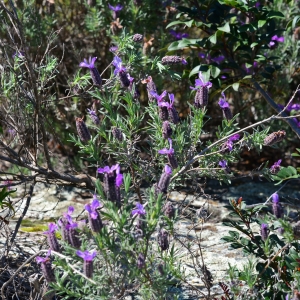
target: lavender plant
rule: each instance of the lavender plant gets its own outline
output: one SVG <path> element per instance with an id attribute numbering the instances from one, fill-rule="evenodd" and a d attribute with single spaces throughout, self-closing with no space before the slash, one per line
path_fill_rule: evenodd
<path id="1" fill-rule="evenodd" d="M 54 280 L 49 256 L 37 259 L 50 286 L 62 299 L 110 299 L 138 295 L 145 299 L 162 299 L 168 296 L 171 287 L 186 281 L 185 273 L 178 262 L 180 258 L 174 244 L 176 222 L 178 215 L 168 200 L 168 193 L 188 180 L 197 181 L 199 177 L 206 177 L 229 183 L 234 175 L 230 168 L 231 164 L 237 162 L 244 147 L 258 151 L 285 141 L 287 131 L 279 127 L 284 119 L 299 137 L 297 117 L 290 109 L 290 116 L 286 112 L 295 97 L 287 98 L 288 104 L 280 108 L 258 82 L 268 90 L 271 80 L 279 69 L 270 53 L 283 46 L 280 26 L 273 20 L 284 16 L 277 10 L 249 3 L 215 1 L 201 4 L 188 1 L 177 7 L 150 0 L 142 4 L 138 1 L 126 1 L 123 6 L 103 1 L 76 3 L 76 9 L 82 12 L 86 8 L 85 27 L 81 34 L 91 33 L 95 42 L 94 47 L 83 47 L 83 38 L 73 46 L 76 70 L 70 75 L 51 45 L 62 46 L 56 41 L 64 31 L 60 28 L 53 34 L 40 36 L 41 41 L 47 41 L 47 47 L 33 54 L 28 46 L 43 44 L 30 32 L 38 28 L 31 11 L 27 10 L 29 22 L 23 25 L 20 19 L 20 10 L 1 1 L 1 11 L 8 33 L 5 37 L 10 47 L 1 42 L 1 49 L 7 62 L 1 70 L 1 127 L 15 132 L 14 136 L 2 134 L 0 159 L 19 168 L 13 174 L 16 185 L 25 182 L 32 182 L 24 210 L 15 229 L 15 235 L 29 206 L 35 183 L 42 182 L 86 188 L 94 195 L 91 203 L 86 205 L 83 221 L 72 218 L 72 208 L 57 221 L 62 239 L 58 241 L 56 233 L 57 224 L 50 224 L 46 233 L 54 261 L 56 275 Z M 294 269 L 298 244 L 293 241 L 291 236 L 299 231 L 298 227 L 292 228 L 282 215 L 280 204 L 274 199 L 272 206 L 276 219 L 268 215 L 261 219 L 255 215 L 262 207 L 248 208 L 242 203 L 232 202 L 235 214 L 242 222 L 230 221 L 229 225 L 241 231 L 246 237 L 241 238 L 235 231 L 227 240 L 253 254 L 256 258 L 251 260 L 239 276 L 250 287 L 244 292 L 250 295 L 269 297 L 292 292 L 287 282 L 299 281 Z M 238 94 L 254 86 L 278 113 L 271 116 L 257 113 L 251 125 L 239 102 L 229 100 L 243 98 Z M 178 19 L 167 26 L 194 26 L 201 30 L 201 37 L 195 41 L 184 33 L 170 33 L 178 40 L 169 45 L 167 55 L 156 55 L 155 50 L 165 47 L 168 39 L 161 28 L 147 25 L 162 19 L 165 10 L 167 20 L 176 10 Z M 82 162 L 77 170 L 71 165 L 68 171 L 56 169 L 54 165 L 55 151 L 50 148 L 52 137 L 67 154 L 73 147 L 80 154 Z M 299 177 L 297 170 L 291 166 L 282 168 L 278 162 L 270 168 L 265 165 L 260 174 L 271 180 L 281 181 Z M 196 75 L 194 103 L 190 104 L 188 87 L 184 92 L 184 80 Z M 40 27 L 49 28 L 48 22 L 61 19 L 57 8 L 43 21 L 39 15 Z M 204 262 L 201 267 L 206 288 L 210 289 L 213 279 Z M 211 49 L 203 58 L 204 64 L 192 59 L 195 50 Z M 110 55 L 102 55 L 95 67 L 96 44 L 98 49 L 110 48 Z M 271 232 L 282 227 L 289 246 Z M 254 221 L 261 225 L 262 237 L 254 232 L 249 225 Z M 218 110 L 211 109 L 215 96 L 221 97 Z M 210 122 L 216 122 L 213 135 L 207 139 Z M 279 128 L 269 134 L 271 121 L 277 121 Z M 83 61 L 76 47 L 87 52 Z M 140 98 L 139 81 L 146 84 Z M 188 113 L 178 116 L 183 103 Z M 176 91 L 180 87 L 183 96 L 179 102 Z M 146 28 L 142 35 L 137 31 L 142 25 Z M 79 68 L 89 68 L 90 74 L 80 75 L 86 71 Z M 170 52 L 183 50 L 180 56 Z M 60 3 L 63 17 L 66 8 Z M 278 256 L 276 249 L 287 256 Z M 68 86 L 68 93 L 60 92 Z M 276 2 L 274 6 L 286 7 Z M 169 101 L 164 98 L 168 92 Z"/>

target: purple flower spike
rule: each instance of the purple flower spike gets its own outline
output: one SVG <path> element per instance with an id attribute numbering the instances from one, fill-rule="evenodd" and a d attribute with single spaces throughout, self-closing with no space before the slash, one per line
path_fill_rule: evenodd
<path id="1" fill-rule="evenodd" d="M 93 232 L 100 232 L 103 226 L 102 221 L 100 215 L 97 211 L 97 207 L 98 208 L 102 206 L 98 199 L 97 200 L 97 195 L 94 194 L 92 203 L 90 204 L 85 205 L 85 209 L 87 210 L 89 214 L 88 216 L 90 227 Z"/>
<path id="2" fill-rule="evenodd" d="M 57 225 L 53 223 L 49 223 L 48 228 L 48 230 L 42 233 L 47 235 L 47 238 L 48 244 L 51 250 L 58 252 L 62 251 L 61 250 L 61 248 L 59 244 L 55 235 L 55 233 L 58 228 L 58 226 Z"/>
<path id="3" fill-rule="evenodd" d="M 272 195 L 272 199 L 273 205 L 272 203 L 273 212 L 276 218 L 281 218 L 283 213 L 283 209 L 280 203 L 279 202 L 279 197 L 277 193 L 275 193 Z"/>
<path id="4" fill-rule="evenodd" d="M 93 274 L 93 260 L 97 254 L 97 252 L 96 251 L 90 252 L 87 250 L 86 250 L 83 252 L 79 250 L 77 250 L 76 253 L 78 256 L 84 259 L 83 271 L 85 275 L 89 278 L 92 278 Z"/>
<path id="5" fill-rule="evenodd" d="M 82 67 L 89 68 L 90 70 L 91 75 L 93 82 L 94 85 L 100 87 L 102 86 L 102 80 L 100 75 L 96 67 L 95 66 L 95 62 L 97 58 L 98 57 L 94 57 L 92 58 L 90 57 L 88 62 L 85 58 L 83 63 L 82 61 L 79 66 Z"/>
<path id="6" fill-rule="evenodd" d="M 91 261 L 96 257 L 97 253 L 95 250 L 93 252 L 89 252 L 88 250 L 83 251 L 77 250 L 76 253 L 76 255 L 82 258 L 86 261 Z"/>
<path id="7" fill-rule="evenodd" d="M 158 103 L 158 106 L 162 107 L 166 107 L 168 111 L 168 115 L 170 119 L 170 121 L 174 124 L 178 124 L 180 120 L 179 115 L 178 117 L 178 112 L 176 110 L 174 106 L 174 94 L 169 94 L 169 98 L 170 102 L 171 103 L 163 102 Z"/>
<path id="8" fill-rule="evenodd" d="M 207 106 L 208 102 L 208 91 L 210 87 L 211 89 L 212 83 L 210 82 L 205 83 L 201 72 L 199 72 L 199 79 L 196 79 L 195 82 L 195 88 L 193 87 L 189 87 L 193 90 L 197 90 L 194 101 L 194 106 L 197 108 L 203 108 Z"/>
<path id="9" fill-rule="evenodd" d="M 279 171 L 281 167 L 280 165 L 282 161 L 281 159 L 279 160 L 273 164 L 270 168 L 270 172 L 273 174 L 279 173 L 277 172 Z"/>
<path id="10" fill-rule="evenodd" d="M 218 103 L 221 108 L 222 108 L 224 117 L 228 120 L 231 120 L 233 116 L 232 115 L 231 111 L 229 107 L 229 103 L 226 100 L 225 94 L 222 91 L 221 95 L 223 96 L 220 99 L 220 101 Z"/>
<path id="11" fill-rule="evenodd" d="M 138 214 L 139 215 L 145 215 L 146 213 L 144 206 L 140 203 L 136 203 L 136 210 L 135 208 L 132 212 L 132 215 Z"/>
<path id="12" fill-rule="evenodd" d="M 170 164 L 173 169 L 175 169 L 179 166 L 178 165 L 174 152 L 175 152 L 173 148 L 172 147 L 172 139 L 168 138 L 169 144 L 170 144 L 170 148 L 168 149 L 164 148 L 158 151 L 159 154 L 164 154 L 168 156 L 168 159 Z"/>
<path id="13" fill-rule="evenodd" d="M 279 195 L 276 193 L 275 192 L 272 196 L 272 202 L 275 203 L 279 203 Z"/>
<path id="14" fill-rule="evenodd" d="M 261 236 L 263 241 L 266 241 L 268 237 L 268 225 L 266 224 L 261 224 Z"/>
<path id="15" fill-rule="evenodd" d="M 91 109 L 87 109 L 90 116 L 90 117 L 95 125 L 99 125 L 100 124 L 100 120 L 97 115 L 95 111 L 96 110 Z"/>
<path id="16" fill-rule="evenodd" d="M 107 198 L 111 200 L 112 201 L 116 201 L 118 206 L 119 204 L 120 206 L 120 187 L 122 184 L 123 180 L 123 176 L 120 172 L 120 168 L 119 164 L 116 164 L 111 167 L 107 166 L 103 168 L 98 168 L 98 173 L 104 173 L 104 188 Z"/>
<path id="17" fill-rule="evenodd" d="M 115 56 L 112 63 L 115 66 L 114 75 L 119 75 L 120 81 L 123 87 L 129 87 L 130 85 L 130 80 L 128 79 L 128 75 L 126 72 L 126 68 L 122 65 L 122 61 L 120 57 L 116 56 Z"/>
<path id="18" fill-rule="evenodd" d="M 163 172 L 159 181 L 158 184 L 155 185 L 155 191 L 157 195 L 160 193 L 167 193 L 168 188 L 170 181 L 172 173 L 172 169 L 167 165 L 165 165 L 164 172 Z"/>
<path id="19" fill-rule="evenodd" d="M 221 146 L 222 153 L 229 152 L 233 150 L 233 142 L 239 140 L 240 136 L 239 134 L 236 134 L 232 136 Z"/>
<path id="20" fill-rule="evenodd" d="M 44 258 L 37 256 L 36 259 L 37 263 L 41 264 L 41 269 L 43 274 L 45 278 L 48 283 L 55 282 L 55 277 L 54 272 L 52 268 L 51 261 L 49 257 L 51 254 L 51 250 L 49 250 L 45 258 Z"/>
<path id="21" fill-rule="evenodd" d="M 127 68 L 123 67 L 121 58 L 117 56 L 115 56 L 112 63 L 115 67 L 116 69 L 114 71 L 114 75 L 116 75 L 121 71 L 126 71 L 126 69 Z"/>

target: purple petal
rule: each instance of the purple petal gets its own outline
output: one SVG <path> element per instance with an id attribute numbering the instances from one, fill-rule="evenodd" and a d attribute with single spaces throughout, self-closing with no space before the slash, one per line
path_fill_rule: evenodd
<path id="1" fill-rule="evenodd" d="M 275 203 L 279 203 L 279 195 L 276 193 L 275 192 L 272 196 L 272 202 Z"/>
<path id="2" fill-rule="evenodd" d="M 92 214 L 90 213 L 92 213 L 92 209 L 90 204 L 86 204 L 85 206 L 85 210 L 89 212 L 88 213 Z"/>
<path id="3" fill-rule="evenodd" d="M 227 161 L 225 160 L 223 160 L 219 162 L 219 166 L 223 167 L 221 168 L 226 168 L 227 166 Z"/>
<path id="4" fill-rule="evenodd" d="M 164 169 L 164 172 L 168 174 L 172 174 L 172 170 L 170 166 L 168 165 L 166 165 Z"/>
<path id="5" fill-rule="evenodd" d="M 119 187 L 122 185 L 123 181 L 123 174 L 117 174 L 116 179 L 116 186 Z"/>
<path id="6" fill-rule="evenodd" d="M 170 147 L 169 149 L 172 150 L 173 149 L 172 146 L 172 139 L 170 138 L 168 138 L 168 140 Z"/>
<path id="7" fill-rule="evenodd" d="M 169 96 L 170 101 L 170 105 L 173 105 L 174 101 L 174 94 L 168 94 Z"/>
<path id="8" fill-rule="evenodd" d="M 68 211 L 67 215 L 68 214 L 71 215 L 74 211 L 74 207 L 73 206 L 69 206 Z"/>
<path id="9" fill-rule="evenodd" d="M 98 168 L 97 172 L 100 173 L 109 173 L 110 171 L 110 167 L 108 166 L 103 167 L 105 168 Z"/>
<path id="10" fill-rule="evenodd" d="M 89 66 L 88 61 L 87 63 L 85 59 L 83 63 L 82 61 L 79 66 L 82 67 L 90 68 L 90 64 Z"/>
<path id="11" fill-rule="evenodd" d="M 99 207 L 100 207 L 100 203 L 98 199 L 94 199 L 91 204 L 91 208 L 93 212 L 94 211 Z"/>
<path id="12" fill-rule="evenodd" d="M 37 256 L 36 259 L 37 263 L 41 263 L 47 261 L 47 258 L 42 258 L 44 257 Z"/>
<path id="13" fill-rule="evenodd" d="M 168 149 L 164 148 L 160 150 L 157 152 L 160 154 L 169 154 L 170 152 Z"/>
<path id="14" fill-rule="evenodd" d="M 119 164 L 115 164 L 117 165 L 113 165 L 110 170 L 111 173 L 116 170 L 117 175 L 120 171 L 120 168 Z"/>
<path id="15" fill-rule="evenodd" d="M 84 259 L 85 257 L 85 253 L 79 250 L 77 250 L 76 253 L 76 255 Z"/>
<path id="16" fill-rule="evenodd" d="M 240 136 L 239 134 L 236 134 L 232 136 L 229 138 L 229 141 L 234 141 L 239 140 Z"/>
<path id="17" fill-rule="evenodd" d="M 99 214 L 95 211 L 91 213 L 90 214 L 91 218 L 93 219 L 97 219 L 98 215 Z"/>

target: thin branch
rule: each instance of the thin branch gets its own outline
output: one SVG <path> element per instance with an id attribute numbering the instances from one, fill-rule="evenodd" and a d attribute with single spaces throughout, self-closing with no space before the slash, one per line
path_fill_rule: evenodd
<path id="1" fill-rule="evenodd" d="M 253 80 L 253 82 L 252 80 L 254 86 L 261 94 L 270 105 L 278 114 L 278 116 L 281 115 L 281 117 L 285 117 L 284 119 L 283 120 L 288 123 L 292 130 L 295 132 L 299 139 L 300 139 L 300 129 L 294 121 L 288 118 L 285 118 L 288 117 L 289 117 L 285 111 L 290 103 L 292 102 L 296 94 L 299 90 L 299 84 L 295 92 L 291 98 L 288 103 L 283 110 L 281 110 L 271 97 L 267 94 L 259 84 L 259 83 Z"/>

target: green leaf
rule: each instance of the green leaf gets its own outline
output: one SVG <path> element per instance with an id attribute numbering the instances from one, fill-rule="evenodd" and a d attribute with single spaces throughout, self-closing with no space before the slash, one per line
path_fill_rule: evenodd
<path id="1" fill-rule="evenodd" d="M 258 28 L 260 28 L 264 26 L 266 24 L 267 20 L 259 20 L 258 23 Z"/>
<path id="2" fill-rule="evenodd" d="M 230 33 L 230 26 L 228 22 L 226 23 L 225 24 L 225 25 L 221 27 L 218 27 L 217 29 L 224 32 Z"/>
<path id="3" fill-rule="evenodd" d="M 219 75 L 221 71 L 217 66 L 210 65 L 211 75 L 213 78 L 217 78 Z"/>
<path id="4" fill-rule="evenodd" d="M 267 18 L 271 19 L 272 18 L 285 18 L 284 14 L 278 11 L 271 11 L 267 14 Z"/>
<path id="5" fill-rule="evenodd" d="M 260 43 L 255 42 L 251 44 L 250 47 L 253 48 L 259 44 Z"/>
<path id="6" fill-rule="evenodd" d="M 232 87 L 236 92 L 237 90 L 238 92 L 239 88 L 240 83 L 238 82 L 233 84 L 232 83 Z"/>
<path id="7" fill-rule="evenodd" d="M 192 19 L 193 20 L 185 21 L 174 21 L 170 23 L 166 26 L 166 29 L 173 26 L 180 24 L 183 24 L 190 28 L 191 27 L 193 26 L 194 20 Z"/>
<path id="8" fill-rule="evenodd" d="M 199 73 L 200 69 L 200 65 L 199 65 L 195 67 L 194 67 L 192 71 L 190 72 L 189 77 L 193 77 L 192 76 Z"/>
<path id="9" fill-rule="evenodd" d="M 211 43 L 216 44 L 217 40 L 217 30 L 214 34 L 209 37 L 209 39 L 208 39 Z"/>

